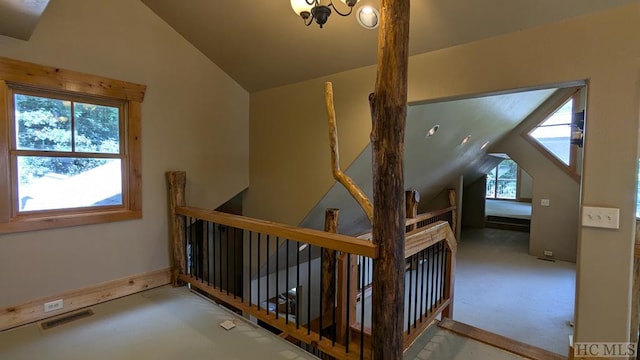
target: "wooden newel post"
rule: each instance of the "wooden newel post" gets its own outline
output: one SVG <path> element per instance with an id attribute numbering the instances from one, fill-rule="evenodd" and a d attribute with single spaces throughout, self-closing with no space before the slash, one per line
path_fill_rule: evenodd
<path id="1" fill-rule="evenodd" d="M 405 192 L 405 204 L 406 218 L 408 219 L 412 218 L 416 218 L 418 214 L 418 206 L 420 199 L 420 195 L 417 189 L 410 189 Z M 418 224 L 413 224 L 410 226 L 410 230 L 415 230 Z"/>
<path id="2" fill-rule="evenodd" d="M 333 310 L 333 306 L 335 297 L 335 286 L 333 286 L 336 276 L 336 256 L 335 251 L 327 249 L 323 249 L 322 260 L 322 309 L 323 319 L 325 314 L 331 314 Z M 339 215 L 339 209 L 332 209 L 334 208 L 325 210 L 325 220 L 324 231 L 332 233 L 338 233 Z"/>
<path id="3" fill-rule="evenodd" d="M 185 171 L 171 171 L 166 173 L 169 195 L 169 226 L 172 245 L 172 260 L 171 277 L 173 286 L 179 286 L 178 275 L 186 273 L 186 262 L 184 242 L 185 242 L 185 229 L 184 216 L 174 214 L 177 207 L 185 206 L 185 197 L 186 175 Z"/>
<path id="4" fill-rule="evenodd" d="M 454 209 L 451 213 L 451 220 L 452 218 L 451 227 L 453 232 L 456 239 L 458 238 L 459 234 L 457 234 L 457 210 Z M 456 203 L 457 194 L 455 189 L 448 189 L 448 194 L 449 202 L 450 206 L 454 207 L 457 206 Z"/>
<path id="5" fill-rule="evenodd" d="M 372 143 L 374 201 L 373 241 L 379 248 L 380 254 L 374 265 L 372 291 L 372 348 L 373 358 L 377 360 L 398 360 L 403 358 L 404 342 L 403 320 L 404 316 L 404 275 L 405 267 L 404 246 L 405 227 L 404 180 L 404 141 L 407 106 L 407 83 L 410 0 L 381 0 L 381 17 L 378 40 L 377 76 L 374 91 L 370 96 L 372 123 L 371 143 Z"/>

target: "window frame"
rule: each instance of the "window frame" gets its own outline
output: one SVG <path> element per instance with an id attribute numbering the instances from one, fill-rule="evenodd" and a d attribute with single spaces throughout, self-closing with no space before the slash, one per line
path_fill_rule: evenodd
<path id="1" fill-rule="evenodd" d="M 0 234 L 56 228 L 142 218 L 141 139 L 141 106 L 147 86 L 72 71 L 29 63 L 0 57 L 0 169 L 7 169 L 0 176 Z M 122 205 L 91 207 L 19 212 L 17 200 L 18 187 L 15 181 L 16 163 L 17 155 L 11 155 L 15 136 L 13 120 L 13 95 L 16 90 L 20 93 L 28 93 L 38 96 L 61 98 L 80 102 L 84 101 L 99 104 L 119 104 L 121 110 L 120 121 L 120 156 L 122 169 Z"/>
<path id="2" fill-rule="evenodd" d="M 504 201 L 519 201 L 519 197 L 520 173 L 520 168 L 518 164 L 513 159 L 509 158 L 505 158 L 498 163 L 495 167 L 490 170 L 490 172 L 495 170 L 497 176 L 492 181 L 494 185 L 493 197 L 487 197 L 486 188 L 485 184 L 485 199 L 497 200 Z M 499 174 L 500 174 L 499 170 L 500 164 L 505 161 L 511 161 L 515 164 L 516 170 L 516 179 L 515 177 L 516 185 L 516 192 L 514 198 L 503 198 L 497 197 L 498 189 Z M 489 182 L 488 175 L 487 177 L 487 183 Z"/>
<path id="3" fill-rule="evenodd" d="M 538 114 L 540 119 L 532 126 L 525 128 L 521 135 L 526 141 L 534 147 L 544 156 L 553 163 L 576 182 L 580 182 L 580 177 L 578 170 L 577 162 L 579 161 L 578 156 L 578 146 L 570 143 L 570 160 L 568 165 L 538 141 L 531 133 L 543 123 L 565 104 L 572 99 L 573 101 L 572 115 L 574 113 L 578 99 L 577 97 L 580 91 L 580 87 L 572 88 L 563 96 L 556 97 L 540 106 L 546 109 L 543 114 Z"/>

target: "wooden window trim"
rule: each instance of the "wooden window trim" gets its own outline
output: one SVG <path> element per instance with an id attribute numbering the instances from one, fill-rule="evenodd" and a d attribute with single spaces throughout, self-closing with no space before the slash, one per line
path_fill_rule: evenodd
<path id="1" fill-rule="evenodd" d="M 144 98 L 146 86 L 52 67 L 39 65 L 0 57 L 0 169 L 4 169 L 0 176 L 0 234 L 92 224 L 142 218 L 141 133 L 141 104 Z M 123 172 L 123 198 L 127 199 L 126 203 L 117 209 L 109 207 L 104 208 L 70 209 L 59 211 L 47 211 L 26 215 L 14 215 L 12 200 L 17 191 L 11 180 L 9 147 L 11 132 L 9 108 L 9 86 L 24 86 L 38 90 L 65 93 L 74 96 L 110 99 L 124 102 L 124 109 L 127 120 L 123 129 L 125 138 L 123 165 L 128 171 Z"/>
<path id="2" fill-rule="evenodd" d="M 580 182 L 580 177 L 577 173 L 575 162 L 576 162 L 576 145 L 571 145 L 570 165 L 568 165 L 558 158 L 530 135 L 530 132 L 537 127 L 570 99 L 575 97 L 579 90 L 579 88 L 572 88 L 561 96 L 553 96 L 540 106 L 534 113 L 537 119 L 536 122 L 525 128 L 521 135 L 526 141 L 534 147 L 544 156 L 576 182 Z"/>

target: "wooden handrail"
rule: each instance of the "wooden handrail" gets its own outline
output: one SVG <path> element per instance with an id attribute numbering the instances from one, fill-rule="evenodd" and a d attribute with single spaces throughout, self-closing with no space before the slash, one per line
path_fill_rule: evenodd
<path id="1" fill-rule="evenodd" d="M 347 253 L 369 257 L 374 259 L 378 257 L 378 247 L 372 243 L 368 241 L 344 235 L 329 233 L 312 229 L 308 229 L 262 220 L 204 209 L 183 206 L 175 208 L 175 215 L 191 216 L 203 220 L 251 231 L 265 233 L 287 239 L 295 240 L 320 247 L 339 251 Z"/>
<path id="2" fill-rule="evenodd" d="M 457 250 L 457 243 L 453 235 L 453 232 L 447 221 L 439 221 L 437 222 L 415 230 L 407 234 L 405 240 L 405 258 L 408 258 L 413 255 L 445 239 L 448 249 L 455 254 Z"/>
<path id="3" fill-rule="evenodd" d="M 450 212 L 454 211 L 456 208 L 456 206 L 452 206 L 450 207 L 449 207 L 424 213 L 418 215 L 414 218 L 407 219 L 405 225 L 406 226 L 412 225 L 417 223 L 421 221 L 427 220 L 434 217 Z"/>

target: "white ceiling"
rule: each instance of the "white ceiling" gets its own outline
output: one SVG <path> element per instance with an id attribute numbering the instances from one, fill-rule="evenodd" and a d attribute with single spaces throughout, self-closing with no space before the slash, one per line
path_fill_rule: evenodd
<path id="1" fill-rule="evenodd" d="M 186 1 L 166 0 L 141 0 L 150 8 L 246 89 L 251 92 L 319 77 L 376 63 L 377 30 L 366 30 L 359 26 L 354 16 L 342 18 L 333 13 L 323 29 L 314 24 L 306 28 L 299 17 L 295 15 L 288 0 L 270 1 L 235 0 L 231 1 L 191 0 Z M 633 2 L 639 0 L 412 0 L 411 5 L 410 53 L 415 54 L 422 53 L 555 22 L 565 19 Z M 361 0 L 357 6 L 369 4 L 379 6 L 380 0 Z M 343 3 L 336 0 L 338 7 L 345 8 Z"/>

